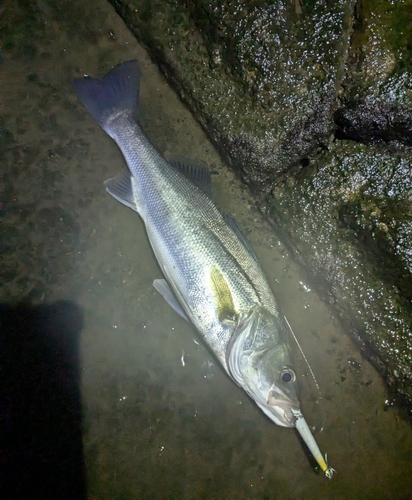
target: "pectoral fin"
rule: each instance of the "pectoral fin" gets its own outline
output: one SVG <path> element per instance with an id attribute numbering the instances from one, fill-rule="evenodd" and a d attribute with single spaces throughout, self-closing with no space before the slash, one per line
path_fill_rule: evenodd
<path id="1" fill-rule="evenodd" d="M 233 300 L 232 294 L 228 282 L 218 267 L 213 266 L 210 273 L 211 285 L 219 320 L 223 322 L 235 322 L 237 314 Z"/>

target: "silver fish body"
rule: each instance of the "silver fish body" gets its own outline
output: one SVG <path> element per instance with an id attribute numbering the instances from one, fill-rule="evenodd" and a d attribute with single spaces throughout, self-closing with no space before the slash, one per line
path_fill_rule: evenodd
<path id="1" fill-rule="evenodd" d="M 161 156 L 146 137 L 135 117 L 140 76 L 137 61 L 129 61 L 114 68 L 100 81 L 88 77 L 74 81 L 75 89 L 83 102 L 102 127 L 117 143 L 126 160 L 128 169 L 106 183 L 107 191 L 121 202 L 139 213 L 145 224 L 149 240 L 166 280 L 155 280 L 154 285 L 177 312 L 192 322 L 216 355 L 228 373 L 276 424 L 294 428 L 298 420 L 302 437 L 308 429 L 301 432 L 300 428 L 307 426 L 300 411 L 296 375 L 288 342 L 287 327 L 256 257 L 233 219 L 223 216 L 212 201 L 210 190 L 210 175 L 205 168 L 167 161 Z M 317 446 L 311 443 L 311 450 L 327 475 L 331 476 L 333 471 L 325 462 Z"/>

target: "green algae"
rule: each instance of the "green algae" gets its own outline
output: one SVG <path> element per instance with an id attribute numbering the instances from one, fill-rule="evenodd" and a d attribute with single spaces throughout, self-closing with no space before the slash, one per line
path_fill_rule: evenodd
<path id="1" fill-rule="evenodd" d="M 342 75 L 351 23 L 352 1 L 330 4 L 290 2 L 208 2 L 202 1 L 180 2 L 134 0 L 130 2 L 112 0 L 113 4 L 139 39 L 148 46 L 153 56 L 183 99 L 192 109 L 221 151 L 241 173 L 245 181 L 258 190 L 268 190 L 268 185 L 320 144 L 326 143 L 334 129 L 332 113 L 336 107 L 336 98 Z"/>
<path id="2" fill-rule="evenodd" d="M 131 2 L 111 1 L 139 39 L 145 43 L 169 80 L 209 134 L 222 154 L 258 194 L 267 193 L 275 186 L 276 198 L 266 197 L 265 206 L 288 246 L 305 269 L 310 269 L 313 282 L 322 284 L 327 300 L 332 301 L 363 346 L 392 387 L 409 400 L 412 395 L 406 387 L 410 376 L 410 348 L 411 230 L 408 156 L 393 153 L 412 143 L 410 52 L 410 1 L 350 2 L 281 2 L 155 1 L 135 0 Z M 347 144 L 319 156 L 319 150 L 328 150 L 337 123 L 339 137 L 390 144 L 389 153 Z M 352 35 L 352 14 L 356 17 Z"/>
<path id="3" fill-rule="evenodd" d="M 399 397 L 410 404 L 412 400 L 411 381 L 412 373 L 412 324 L 411 320 L 412 260 L 412 218 L 411 214 L 412 190 L 409 159 L 401 156 L 392 156 L 363 145 L 347 142 L 338 143 L 330 151 L 311 159 L 311 172 L 273 190 L 273 199 L 267 201 L 267 213 L 281 230 L 295 256 L 311 276 L 311 281 L 317 283 L 325 298 L 338 310 L 352 332 L 360 341 L 365 352 L 385 376 L 388 384 Z"/>
<path id="4" fill-rule="evenodd" d="M 340 137 L 353 139 L 365 142 L 378 142 L 382 144 L 390 144 L 394 147 L 405 146 L 410 147 L 412 143 L 411 135 L 412 127 L 411 109 L 412 105 L 412 76 L 411 72 L 412 40 L 411 36 L 412 16 L 412 2 L 408 0 L 393 1 L 383 0 L 376 2 L 367 0 L 357 3 L 356 16 L 344 82 L 344 90 L 341 95 L 342 107 L 337 113 L 336 120 L 340 130 Z"/>

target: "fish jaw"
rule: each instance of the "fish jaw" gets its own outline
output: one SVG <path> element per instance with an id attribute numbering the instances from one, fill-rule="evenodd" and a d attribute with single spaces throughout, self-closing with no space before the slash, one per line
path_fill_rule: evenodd
<path id="1" fill-rule="evenodd" d="M 254 307 L 252 310 L 240 317 L 227 353 L 227 364 L 229 373 L 232 377 L 248 394 L 271 420 L 279 426 L 288 427 L 295 427 L 295 419 L 294 412 L 300 412 L 300 405 L 297 393 L 296 376 L 287 344 L 283 339 L 279 328 L 281 325 L 276 317 L 261 307 Z"/>
<path id="2" fill-rule="evenodd" d="M 278 404 L 270 406 L 256 401 L 257 405 L 269 419 L 279 426 L 291 428 L 295 427 L 295 423 L 292 411 L 291 412 L 289 404 L 284 404 L 280 401 Z"/>
<path id="3" fill-rule="evenodd" d="M 269 418 L 278 425 L 286 427 L 296 427 L 298 431 L 327 477 L 331 478 L 334 471 L 322 455 L 301 412 L 297 393 L 296 378 L 283 326 L 283 320 L 277 318 L 276 305 L 253 252 L 248 247 L 232 224 L 226 224 L 207 194 L 203 193 L 167 163 L 153 147 L 144 135 L 135 119 L 138 103 L 140 73 L 137 61 L 129 61 L 114 68 L 101 81 L 88 77 L 75 80 L 73 85 L 80 98 L 93 116 L 106 133 L 116 141 L 127 161 L 130 172 L 106 183 L 107 191 L 121 202 L 139 213 L 145 222 L 149 238 L 158 261 L 176 296 L 183 307 L 181 313 L 195 324 L 231 376 L 249 395 Z M 170 273 L 167 269 L 178 269 L 176 254 L 182 261 L 180 253 L 176 252 L 172 259 L 168 257 L 166 234 L 170 236 L 169 241 L 182 241 L 182 228 L 188 228 L 187 234 L 192 234 L 193 227 L 181 225 L 176 231 L 170 231 L 171 225 L 163 232 L 155 230 L 151 214 L 172 221 L 171 216 L 192 214 L 190 200 L 202 201 L 199 221 L 203 222 L 206 214 L 213 223 L 206 234 L 222 244 L 218 247 L 230 262 L 229 269 L 236 269 L 243 277 L 243 268 L 238 262 L 247 263 L 248 272 L 244 274 L 243 284 L 248 286 L 248 293 L 241 294 L 243 300 L 235 300 L 231 288 L 222 281 L 223 272 L 212 272 L 212 295 L 218 298 L 219 307 L 210 316 L 206 328 L 200 320 L 202 314 L 197 313 L 193 303 L 188 303 L 187 283 L 178 272 Z M 208 259 L 197 259 L 197 265 L 210 266 L 210 250 L 208 245 L 203 245 L 203 252 L 208 255 Z M 257 300 L 272 312 L 258 304 L 248 311 L 238 313 L 237 305 L 248 307 Z M 196 289 L 198 297 L 209 297 L 207 285 Z M 166 199 L 172 187 L 174 195 L 172 206 Z M 179 198 L 187 201 L 178 208 L 171 209 Z M 206 306 L 215 302 L 203 302 L 196 308 L 204 312 Z M 211 340 L 212 322 L 218 334 Z M 185 241 L 192 244 L 198 241 L 187 235 Z M 198 272 L 192 278 L 192 285 L 202 274 Z M 228 248 L 236 253 L 228 255 Z M 143 188 L 150 184 L 150 191 Z"/>

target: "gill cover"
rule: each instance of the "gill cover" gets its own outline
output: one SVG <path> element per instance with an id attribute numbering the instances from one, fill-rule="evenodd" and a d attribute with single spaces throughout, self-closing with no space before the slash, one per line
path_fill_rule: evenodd
<path id="1" fill-rule="evenodd" d="M 269 418 L 280 426 L 295 427 L 295 417 L 292 411 L 298 411 L 300 407 L 297 392 L 296 376 L 289 349 L 283 335 L 282 323 L 276 317 L 260 306 L 256 306 L 248 312 L 238 314 L 237 325 L 227 352 L 227 363 L 230 375 L 249 395 Z"/>

